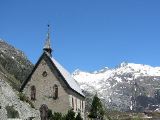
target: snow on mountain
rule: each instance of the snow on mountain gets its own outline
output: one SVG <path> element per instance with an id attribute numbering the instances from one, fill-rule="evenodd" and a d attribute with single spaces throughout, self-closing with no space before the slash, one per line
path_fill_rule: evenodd
<path id="1" fill-rule="evenodd" d="M 126 63 L 124 62 L 120 64 L 120 66 L 114 69 L 108 69 L 105 68 L 101 70 L 92 72 L 92 73 L 80 71 L 81 70 L 77 70 L 72 74 L 74 78 L 77 82 L 81 84 L 85 83 L 86 84 L 91 85 L 97 90 L 103 86 L 99 85 L 102 81 L 106 81 L 105 82 L 110 78 L 115 77 L 115 79 L 118 82 L 122 82 L 122 79 L 120 77 L 116 77 L 114 76 L 116 75 L 120 75 L 129 73 L 133 73 L 129 76 L 128 75 L 128 80 L 132 80 L 134 76 L 134 78 L 141 76 L 160 76 L 160 67 L 154 67 L 147 65 L 138 64 L 130 63 Z M 112 87 L 109 85 L 108 83 L 108 87 Z M 83 84 L 82 89 L 84 89 L 83 86 L 84 86 Z"/>
<path id="2" fill-rule="evenodd" d="M 81 88 L 89 93 L 91 93 L 95 94 L 95 92 L 98 92 L 99 96 L 100 97 L 104 100 L 107 105 L 111 103 L 113 108 L 113 104 L 118 108 L 121 106 L 126 109 L 129 109 L 130 106 L 131 96 L 133 96 L 133 88 L 135 84 L 135 81 L 138 85 L 139 91 L 138 95 L 147 93 L 148 96 L 154 96 L 155 88 L 155 87 L 158 88 L 160 84 L 160 67 L 154 67 L 147 65 L 122 62 L 117 68 L 111 69 L 110 69 L 106 67 L 104 69 L 90 73 L 91 72 L 86 72 L 78 70 L 74 71 L 72 75 L 76 81 L 80 84 Z M 148 87 L 149 89 L 146 88 Z"/>
<path id="3" fill-rule="evenodd" d="M 140 64 L 128 63 L 121 63 L 120 67 L 118 68 L 120 69 L 116 69 L 121 72 L 122 71 L 127 73 L 128 72 L 135 72 L 137 76 L 143 76 L 141 75 L 146 76 L 148 76 L 146 75 L 151 76 L 160 76 L 160 67 L 154 67 L 147 65 Z"/>

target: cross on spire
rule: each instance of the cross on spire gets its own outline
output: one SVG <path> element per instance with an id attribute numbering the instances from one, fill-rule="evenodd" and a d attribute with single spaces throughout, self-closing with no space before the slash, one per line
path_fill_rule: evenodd
<path id="1" fill-rule="evenodd" d="M 52 50 L 51 46 L 50 33 L 50 25 L 47 25 L 48 27 L 47 37 L 46 40 L 43 50 L 49 54 L 51 57 Z"/>

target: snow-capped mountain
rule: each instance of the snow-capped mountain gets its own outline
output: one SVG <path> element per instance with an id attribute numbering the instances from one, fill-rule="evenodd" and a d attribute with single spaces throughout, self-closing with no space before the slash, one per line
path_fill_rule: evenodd
<path id="1" fill-rule="evenodd" d="M 106 67 L 104 69 L 90 73 L 91 72 L 82 72 L 84 71 L 77 70 L 72 74 L 74 78 L 80 85 L 83 90 L 89 93 L 94 94 L 97 92 L 99 95 L 103 100 L 108 107 L 114 108 L 120 110 L 127 110 L 132 109 L 132 102 L 134 97 L 135 99 L 140 96 L 145 96 L 154 98 L 155 94 L 155 91 L 160 88 L 160 67 L 154 67 L 147 65 L 138 64 L 122 62 L 117 68 L 111 69 L 110 69 Z"/>

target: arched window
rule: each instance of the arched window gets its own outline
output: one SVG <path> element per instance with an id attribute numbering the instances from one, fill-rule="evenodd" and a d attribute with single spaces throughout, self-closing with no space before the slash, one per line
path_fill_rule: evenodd
<path id="1" fill-rule="evenodd" d="M 55 84 L 53 88 L 53 99 L 57 99 L 58 97 L 58 86 Z"/>
<path id="2" fill-rule="evenodd" d="M 36 88 L 33 84 L 33 86 L 31 86 L 31 100 L 36 100 Z"/>

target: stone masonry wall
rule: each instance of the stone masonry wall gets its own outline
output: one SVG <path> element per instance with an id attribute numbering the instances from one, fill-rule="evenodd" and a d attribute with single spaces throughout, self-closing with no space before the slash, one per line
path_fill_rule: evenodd
<path id="1" fill-rule="evenodd" d="M 54 111 L 59 112 L 66 113 L 67 111 L 70 107 L 69 100 L 69 96 L 62 85 L 61 84 L 57 78 L 52 72 L 49 66 L 48 65 L 47 60 L 42 59 L 42 60 L 37 68 L 33 74 L 30 81 L 29 81 L 24 90 L 24 92 L 30 99 L 31 91 L 30 87 L 33 85 L 36 87 L 36 100 L 34 101 L 33 102 L 37 110 L 38 109 L 39 109 L 42 104 L 46 104 L 50 110 L 51 109 L 54 113 Z M 58 85 L 58 99 L 54 100 L 52 96 L 53 94 L 53 87 L 55 84 Z M 41 74 L 45 71 L 47 72 L 47 76 L 45 77 Z"/>

